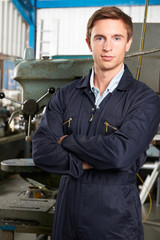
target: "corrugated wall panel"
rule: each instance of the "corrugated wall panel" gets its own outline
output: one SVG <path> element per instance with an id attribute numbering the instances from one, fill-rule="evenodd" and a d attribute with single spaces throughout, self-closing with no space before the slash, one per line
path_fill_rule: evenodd
<path id="1" fill-rule="evenodd" d="M 12 49 L 12 55 L 15 56 L 16 56 L 17 48 L 17 25 L 18 13 L 19 12 L 15 11 L 13 13 L 13 35 L 12 42 L 13 40 L 12 44 L 13 48 Z"/>
<path id="2" fill-rule="evenodd" d="M 2 52 L 2 37 L 3 27 L 2 20 L 3 16 L 2 11 L 2 4 L 3 4 L 1 0 L 0 3 L 0 52 Z"/>
<path id="3" fill-rule="evenodd" d="M 28 42 L 27 34 L 27 30 L 28 32 L 27 27 L 25 23 L 22 23 L 22 27 L 21 38 L 21 45 L 20 56 L 23 57 L 24 53 L 24 48 L 25 50 L 26 46 L 28 46 L 27 40 Z"/>
<path id="4" fill-rule="evenodd" d="M 13 28 L 12 24 L 13 18 L 13 14 L 14 10 L 13 9 L 13 5 L 11 4 L 9 4 L 9 17 L 10 15 L 9 19 L 9 23 L 8 34 L 9 34 L 8 39 L 8 55 L 12 55 L 13 41 L 12 43 L 13 35 Z"/>
<path id="5" fill-rule="evenodd" d="M 3 53 L 6 54 L 7 54 L 8 42 L 8 28 L 9 24 L 8 23 L 9 18 L 8 9 L 9 3 L 10 2 L 6 1 L 4 3 L 4 15 L 3 20 L 4 24 L 3 33 Z"/>
<path id="6" fill-rule="evenodd" d="M 27 38 L 26 40 L 27 33 L 26 35 L 27 30 L 27 26 L 24 22 L 22 18 L 13 4 L 10 0 L 0 0 L 0 53 L 7 55 L 18 57 L 22 57 L 23 55 L 24 49 L 26 46 Z"/>
<path id="7" fill-rule="evenodd" d="M 59 22 L 58 27 L 58 32 L 57 39 L 58 43 L 57 46 L 57 50 L 55 51 L 55 45 L 54 47 L 55 37 L 53 42 L 52 39 L 49 45 L 45 45 L 45 52 L 51 52 L 49 53 L 55 52 L 59 55 L 70 55 L 75 54 L 79 55 L 82 54 L 86 55 L 90 54 L 87 46 L 85 42 L 86 28 L 87 22 L 89 18 L 95 10 L 100 9 L 97 7 L 90 7 L 86 8 L 67 8 L 45 9 L 39 9 L 37 12 L 37 21 L 43 21 L 43 30 L 49 30 L 52 35 L 52 25 L 51 23 L 55 20 Z M 143 22 L 144 16 L 144 12 L 145 6 L 123 6 L 125 7 L 120 7 L 122 10 L 132 17 L 133 22 Z M 149 6 L 148 11 L 148 15 L 147 22 L 160 22 L 159 14 L 160 10 L 160 5 L 155 6 Z M 48 50 L 53 48 L 54 51 Z M 37 58 L 41 57 L 40 54 Z M 38 38 L 38 32 L 36 37 Z M 48 33 L 46 33 L 48 39 Z M 45 38 L 44 34 L 42 38 Z"/>
<path id="8" fill-rule="evenodd" d="M 17 32 L 17 54 L 15 55 L 20 56 L 21 54 L 21 41 L 22 27 L 22 21 L 21 16 L 18 16 Z"/>

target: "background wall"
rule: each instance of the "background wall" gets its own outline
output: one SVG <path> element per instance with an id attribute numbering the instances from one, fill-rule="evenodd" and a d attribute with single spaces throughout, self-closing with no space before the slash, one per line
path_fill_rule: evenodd
<path id="1" fill-rule="evenodd" d="M 27 43 L 27 25 L 22 18 L 13 4 L 10 0 L 0 0 L 0 53 L 7 55 L 18 57 L 22 57 L 25 48 Z"/>
<path id="2" fill-rule="evenodd" d="M 37 28 L 36 57 L 40 59 L 42 55 L 50 55 L 48 56 L 55 55 L 86 55 L 90 54 L 90 53 L 85 42 L 86 26 L 89 18 L 95 10 L 100 9 L 97 7 L 87 7 L 85 8 L 65 8 L 45 9 L 41 9 L 37 10 Z M 144 14 L 145 6 L 129 6 L 127 7 L 120 7 L 123 11 L 132 17 L 133 22 L 138 23 L 136 22 L 142 23 L 144 19 Z M 160 23 L 160 19 L 159 15 L 160 11 L 160 4 L 155 6 L 149 6 L 148 13 L 147 22 Z M 157 46 L 154 47 L 160 47 L 159 41 L 157 38 Z M 146 37 L 147 39 L 147 32 Z"/>

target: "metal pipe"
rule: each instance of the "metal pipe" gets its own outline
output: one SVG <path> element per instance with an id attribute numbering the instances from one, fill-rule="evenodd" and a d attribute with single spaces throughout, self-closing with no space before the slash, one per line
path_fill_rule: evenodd
<path id="1" fill-rule="evenodd" d="M 160 52 L 160 48 L 154 48 L 154 49 L 143 51 L 138 52 L 134 52 L 124 57 L 126 58 L 137 57 L 135 56 L 145 55 L 153 53 Z"/>

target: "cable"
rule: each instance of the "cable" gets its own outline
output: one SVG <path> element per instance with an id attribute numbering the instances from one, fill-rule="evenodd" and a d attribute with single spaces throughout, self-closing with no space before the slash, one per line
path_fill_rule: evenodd
<path id="1" fill-rule="evenodd" d="M 144 219 L 143 218 L 142 223 L 145 223 L 149 216 L 151 212 L 152 208 L 152 200 L 151 195 L 147 187 L 144 183 L 144 182 L 138 173 L 137 172 L 137 176 L 146 188 L 147 189 L 150 201 L 150 207 L 148 213 Z"/>
<path id="2" fill-rule="evenodd" d="M 145 13 L 143 25 L 142 29 L 143 29 L 141 36 L 140 51 L 143 51 L 144 45 L 145 36 L 146 26 L 147 17 L 148 9 L 148 4 L 149 0 L 146 0 L 145 7 Z M 137 72 L 136 80 L 139 80 L 140 73 L 142 61 L 142 54 L 139 58 L 139 64 Z"/>

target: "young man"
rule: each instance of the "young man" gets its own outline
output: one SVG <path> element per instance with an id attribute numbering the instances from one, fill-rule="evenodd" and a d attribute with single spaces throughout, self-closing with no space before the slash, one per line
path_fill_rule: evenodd
<path id="1" fill-rule="evenodd" d="M 89 20 L 87 27 L 87 37 L 86 41 L 93 55 L 94 63 L 94 67 L 85 78 L 73 82 L 61 88 L 51 100 L 48 105 L 45 113 L 33 140 L 33 158 L 36 165 L 47 171 L 55 173 L 62 174 L 56 206 L 56 212 L 54 218 L 53 235 L 52 240 L 143 240 L 143 231 L 141 215 L 141 205 L 136 185 L 136 173 L 144 163 L 146 158 L 146 151 L 157 130 L 160 120 L 160 99 L 150 88 L 143 83 L 135 80 L 123 62 L 125 54 L 130 48 L 132 41 L 132 34 L 133 30 L 131 18 L 116 7 L 104 7 L 95 12 Z"/>

